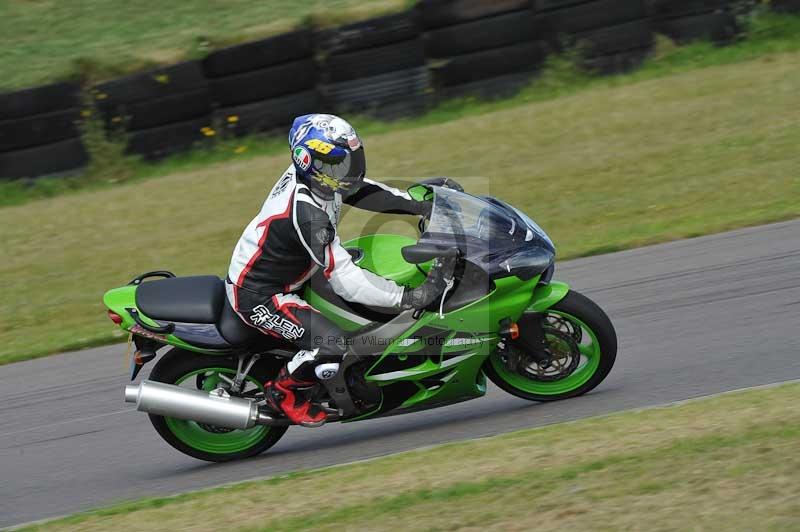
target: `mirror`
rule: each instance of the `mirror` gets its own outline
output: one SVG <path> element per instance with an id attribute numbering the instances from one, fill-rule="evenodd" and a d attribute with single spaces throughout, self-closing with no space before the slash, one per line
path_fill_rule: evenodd
<path id="1" fill-rule="evenodd" d="M 417 201 L 433 201 L 433 192 L 429 187 L 422 184 L 414 184 L 406 190 L 412 198 Z"/>

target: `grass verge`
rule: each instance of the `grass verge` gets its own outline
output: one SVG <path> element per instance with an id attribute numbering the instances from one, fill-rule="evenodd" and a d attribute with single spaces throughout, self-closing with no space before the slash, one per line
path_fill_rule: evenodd
<path id="1" fill-rule="evenodd" d="M 628 412 L 410 452 L 346 466 L 297 473 L 171 497 L 142 500 L 68 517 L 23 530 L 176 530 L 191 522 L 192 530 L 218 530 L 220 522 L 239 530 L 456 530 L 461 529 L 502 530 L 787 530 L 800 528 L 800 409 L 800 384 L 789 384 L 778 387 L 737 392 L 668 407 Z M 335 493 L 320 486 L 336 486 Z"/>
<path id="2" fill-rule="evenodd" d="M 213 49 L 284 32 L 303 24 L 335 24 L 404 9 L 408 3 L 404 0 L 379 0 L 364 3 L 353 0 L 307 0 L 303 2 L 280 0 L 209 2 L 205 0 L 184 0 L 167 5 L 158 0 L 74 0 L 66 2 L 47 0 L 4 0 L 0 5 L 0 65 L 0 90 L 18 89 L 59 79 L 78 78 L 91 82 L 183 60 L 201 58 Z"/>
<path id="3" fill-rule="evenodd" d="M 533 216 L 553 237 L 562 259 L 792 218 L 800 215 L 800 153 L 800 51 L 791 51 L 629 83 L 602 83 L 562 97 L 500 108 L 435 124 L 366 134 L 371 176 L 482 176 L 480 190 L 507 200 Z M 0 237 L 3 259 L 0 263 L 0 364 L 121 339 L 100 304 L 102 293 L 144 271 L 167 268 L 181 275 L 225 272 L 234 243 L 289 160 L 282 148 L 280 154 L 224 161 L 178 171 L 161 178 L 70 194 L 0 209 Z M 342 229 L 345 239 L 368 230 L 397 230 L 398 225 L 383 226 L 385 219 L 345 214 Z"/>

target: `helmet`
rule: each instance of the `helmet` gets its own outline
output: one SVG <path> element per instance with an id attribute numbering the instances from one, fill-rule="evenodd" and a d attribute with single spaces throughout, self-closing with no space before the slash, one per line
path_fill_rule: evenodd
<path id="1" fill-rule="evenodd" d="M 311 114 L 297 117 L 294 121 L 289 133 L 289 143 L 298 179 L 320 197 L 327 200 L 333 199 L 336 192 L 347 195 L 356 191 L 365 176 L 366 164 L 363 145 L 353 128 L 349 123 L 337 116 L 326 114 Z"/>

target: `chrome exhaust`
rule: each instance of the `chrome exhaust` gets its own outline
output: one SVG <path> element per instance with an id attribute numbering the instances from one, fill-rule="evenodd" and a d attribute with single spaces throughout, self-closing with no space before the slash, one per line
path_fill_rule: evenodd
<path id="1" fill-rule="evenodd" d="M 220 388 L 210 391 L 194 390 L 174 385 L 147 380 L 143 380 L 139 385 L 126 385 L 125 390 L 125 403 L 135 403 L 138 411 L 180 419 L 189 420 L 216 426 L 235 429 L 249 429 L 257 424 L 266 425 L 289 424 L 259 412 L 258 407 L 253 400 L 231 396 L 224 390 Z"/>

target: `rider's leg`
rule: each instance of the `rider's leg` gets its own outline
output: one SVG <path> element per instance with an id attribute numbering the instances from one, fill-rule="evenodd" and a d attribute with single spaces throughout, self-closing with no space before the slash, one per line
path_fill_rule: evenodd
<path id="1" fill-rule="evenodd" d="M 266 385 L 267 397 L 273 405 L 280 408 L 294 423 L 311 426 L 323 423 L 326 416 L 322 410 L 310 403 L 307 391 L 316 381 L 315 369 L 322 364 L 339 362 L 345 354 L 346 347 L 342 330 L 299 297 L 292 294 L 277 294 L 269 298 L 241 289 L 237 289 L 231 295 L 231 301 L 241 318 L 248 324 L 272 336 L 282 337 L 292 342 L 301 349 L 280 372 L 277 378 Z M 324 366 L 334 370 L 337 366 Z"/>

